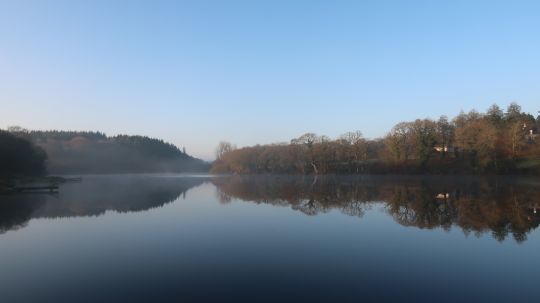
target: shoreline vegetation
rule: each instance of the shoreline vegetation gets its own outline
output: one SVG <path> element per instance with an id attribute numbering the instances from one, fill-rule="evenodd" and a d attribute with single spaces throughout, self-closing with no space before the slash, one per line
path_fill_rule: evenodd
<path id="1" fill-rule="evenodd" d="M 335 174 L 466 174 L 480 175 L 499 174 L 540 175 L 540 116 L 535 118 L 532 114 L 523 112 L 517 103 L 511 103 L 504 112 L 499 106 L 494 104 L 484 114 L 473 110 L 467 113 L 462 112 L 451 120 L 446 116 L 441 116 L 438 120 L 424 119 L 398 123 L 382 138 L 368 139 L 363 137 L 360 131 L 345 133 L 335 140 L 312 133 L 307 133 L 286 143 L 280 143 L 237 148 L 229 142 L 220 142 L 216 150 L 216 159 L 211 168 L 211 173 L 246 174 L 312 174 L 316 175 Z"/>
<path id="2" fill-rule="evenodd" d="M 397 123 L 383 138 L 367 139 L 358 131 L 345 133 L 336 139 L 307 133 L 286 143 L 280 143 L 237 148 L 229 142 L 220 142 L 216 150 L 216 159 L 212 164 L 191 156 L 184 149 L 156 138 L 121 135 L 111 137 L 99 132 L 67 131 L 36 131 L 14 126 L 0 132 L 0 189 L 6 188 L 18 180 L 43 177 L 49 174 L 65 174 L 70 175 L 120 173 L 166 173 L 195 172 L 221 174 L 288 174 L 311 175 L 340 174 L 374 174 L 483 175 L 497 174 L 506 175 L 540 175 L 540 118 L 524 112 L 518 104 L 512 102 L 504 112 L 498 105 L 492 105 L 484 114 L 473 110 L 467 113 L 462 112 L 451 120 L 442 115 L 438 120 L 424 119 Z"/>
<path id="3" fill-rule="evenodd" d="M 52 179 L 44 177 L 49 174 L 60 175 L 99 174 L 116 173 L 150 173 L 208 172 L 209 164 L 186 153 L 185 148 L 181 149 L 174 145 L 158 139 L 141 136 L 133 136 L 121 135 L 109 137 L 102 133 L 98 132 L 64 131 L 41 131 L 29 130 L 19 127 L 11 127 L 6 130 L 0 130 L 0 191 L 5 191 L 20 182 L 39 182 Z"/>

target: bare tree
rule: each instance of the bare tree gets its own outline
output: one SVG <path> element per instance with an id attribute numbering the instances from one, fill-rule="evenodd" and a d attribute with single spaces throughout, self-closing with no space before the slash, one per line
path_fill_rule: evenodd
<path id="1" fill-rule="evenodd" d="M 307 147 L 308 151 L 308 161 L 311 166 L 312 166 L 314 173 L 315 174 L 319 174 L 319 171 L 316 163 L 315 162 L 314 148 L 314 144 L 320 142 L 320 139 L 316 134 L 312 133 L 306 133 L 298 138 L 291 140 L 291 144 L 301 144 Z"/>
<path id="2" fill-rule="evenodd" d="M 479 161 L 481 165 L 484 164 L 491 160 L 497 160 L 493 158 L 495 155 L 495 146 L 497 138 L 497 132 L 495 128 L 491 123 L 484 119 L 475 120 L 468 123 L 463 126 L 456 129 L 456 137 L 455 139 L 458 146 L 461 149 L 469 153 L 473 162 Z"/>
<path id="3" fill-rule="evenodd" d="M 442 115 L 437 122 L 437 141 L 441 146 L 441 152 L 442 158 L 444 158 L 452 142 L 454 135 L 454 127 L 449 122 L 447 116 Z"/>
<path id="4" fill-rule="evenodd" d="M 518 152 L 525 143 L 525 140 L 524 140 L 526 132 L 526 123 L 519 120 L 509 123 L 507 131 L 507 141 L 511 151 L 512 158 L 516 157 Z"/>
<path id="5" fill-rule="evenodd" d="M 340 140 L 343 140 L 349 144 L 352 145 L 356 144 L 358 142 L 363 139 L 363 135 L 361 131 L 357 130 L 358 131 L 348 132 L 340 136 Z"/>
<path id="6" fill-rule="evenodd" d="M 346 157 L 348 158 L 349 168 L 355 167 L 358 174 L 360 167 L 361 167 L 363 171 L 364 163 L 367 159 L 368 155 L 367 143 L 363 136 L 361 131 L 358 130 L 353 132 L 348 132 L 340 136 L 340 141 L 346 149 Z"/>
<path id="7" fill-rule="evenodd" d="M 411 123 L 407 122 L 400 122 L 394 126 L 390 132 L 387 136 L 386 140 L 391 152 L 394 156 L 397 161 L 404 160 L 408 160 L 412 150 L 413 145 L 412 140 L 412 132 Z"/>
<path id="8" fill-rule="evenodd" d="M 224 155 L 236 149 L 236 146 L 233 145 L 229 142 L 225 141 L 221 141 L 218 145 L 215 152 L 217 161 L 218 160 L 222 160 Z"/>

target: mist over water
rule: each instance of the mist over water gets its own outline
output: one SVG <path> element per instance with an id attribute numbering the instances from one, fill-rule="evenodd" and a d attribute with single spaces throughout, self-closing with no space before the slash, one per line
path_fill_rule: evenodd
<path id="1" fill-rule="evenodd" d="M 163 175 L 120 175 L 84 176 L 82 183 L 66 183 L 57 194 L 0 195 L 0 238 L 0 292 L 5 302 L 110 301 L 200 301 L 219 300 L 275 302 L 281 300 L 306 301 L 412 301 L 417 302 L 488 301 L 492 302 L 525 301 L 535 295 L 537 268 L 534 264 L 539 250 L 539 206 L 536 198 L 540 192 L 540 180 L 527 178 L 423 177 L 388 176 L 376 177 L 219 176 Z"/>
<path id="2" fill-rule="evenodd" d="M 539 57 L 540 1 L 215 1 L 29 1 L 0 1 L 0 303 L 97 302 L 394 302 L 534 302 L 538 301 L 540 241 L 540 158 Z"/>

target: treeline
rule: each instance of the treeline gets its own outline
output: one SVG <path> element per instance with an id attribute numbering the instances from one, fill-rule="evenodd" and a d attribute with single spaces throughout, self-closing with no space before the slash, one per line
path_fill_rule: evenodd
<path id="1" fill-rule="evenodd" d="M 244 174 L 271 173 L 323 174 L 336 173 L 427 173 L 440 174 L 463 173 L 484 173 L 507 174 L 513 173 L 540 174 L 540 137 L 538 133 L 540 126 L 540 119 L 522 111 L 518 104 L 512 102 L 504 112 L 498 105 L 493 105 L 484 114 L 473 110 L 467 113 L 462 112 L 450 121 L 446 116 L 441 116 L 438 120 L 420 119 L 396 124 L 384 138 L 365 139 L 360 131 L 346 133 L 335 139 L 308 133 L 285 143 L 238 148 L 227 142 L 221 142 L 216 151 L 216 160 L 212 167 L 212 172 Z"/>
<path id="2" fill-rule="evenodd" d="M 159 139 L 151 138 L 144 136 L 133 136 L 121 135 L 110 137 L 100 132 L 55 131 L 40 131 L 28 130 L 18 127 L 11 127 L 7 130 L 16 137 L 23 139 L 44 150 L 47 156 L 46 167 L 49 173 L 58 174 L 105 173 L 139 173 L 162 172 L 183 172 L 206 171 L 210 168 L 207 163 L 191 156 L 176 146 Z"/>
<path id="3" fill-rule="evenodd" d="M 27 140 L 18 137 L 6 131 L 0 130 L 0 179 L 24 176 L 36 176 L 45 174 L 46 170 L 45 163 L 47 156 L 44 150 Z"/>

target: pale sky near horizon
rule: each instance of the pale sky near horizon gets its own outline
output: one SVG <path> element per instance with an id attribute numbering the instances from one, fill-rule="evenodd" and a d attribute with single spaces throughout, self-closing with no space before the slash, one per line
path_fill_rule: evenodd
<path id="1" fill-rule="evenodd" d="M 369 138 L 384 136 L 396 122 L 428 117 L 435 119 L 444 114 L 453 117 L 461 110 L 485 110 L 494 102 L 504 108 L 512 101 L 518 102 L 524 110 L 535 115 L 540 107 L 540 1 L 144 1 L 0 1 L 0 129 L 15 124 L 31 129 L 93 130 L 109 134 L 137 134 L 160 138 L 186 148 L 189 153 L 207 160 L 213 159 L 215 145 L 221 140 L 231 141 L 239 146 L 287 141 L 306 132 L 336 137 L 347 131 L 360 130 Z"/>

